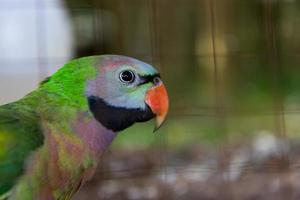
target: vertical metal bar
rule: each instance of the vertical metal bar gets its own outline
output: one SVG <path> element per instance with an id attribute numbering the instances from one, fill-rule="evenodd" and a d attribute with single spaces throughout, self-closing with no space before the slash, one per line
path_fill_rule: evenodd
<path id="1" fill-rule="evenodd" d="M 266 36 L 267 52 L 267 61 L 268 65 L 272 78 L 272 92 L 275 115 L 274 117 L 275 129 L 276 127 L 275 133 L 279 138 L 285 140 L 285 143 L 289 144 L 288 137 L 286 130 L 285 124 L 285 110 L 283 100 L 283 95 L 280 86 L 281 76 L 280 78 L 281 71 L 279 53 L 277 42 L 276 21 L 275 22 L 274 10 L 279 8 L 278 3 L 271 0 L 267 0 L 264 5 L 264 16 Z M 291 161 L 289 153 L 283 147 L 279 147 L 281 151 L 281 162 L 279 167 L 283 170 L 284 173 L 288 173 L 290 182 L 289 190 L 283 194 L 283 198 L 288 199 L 292 199 L 294 191 L 293 192 L 292 182 L 291 171 L 290 167 Z"/>
<path id="2" fill-rule="evenodd" d="M 121 19 L 120 20 L 120 29 L 122 30 L 126 30 L 125 27 L 126 25 L 125 24 L 128 20 L 128 14 L 127 14 L 128 12 L 127 7 L 126 0 L 120 0 L 120 13 L 119 15 L 123 18 Z M 121 54 L 126 51 L 126 47 L 124 45 L 124 40 L 125 36 L 124 38 L 123 33 L 122 31 L 118 33 L 118 39 L 119 37 L 118 41 L 122 44 L 118 44 L 122 47 L 117 50 L 121 52 Z"/>
<path id="3" fill-rule="evenodd" d="M 267 54 L 267 61 L 270 66 L 269 67 L 269 68 L 272 72 L 272 89 L 274 101 L 274 105 L 275 113 L 279 113 L 276 116 L 276 120 L 275 122 L 277 130 L 277 134 L 282 137 L 287 138 L 287 135 L 285 127 L 284 110 L 283 97 L 282 93 L 280 89 L 280 73 L 281 71 L 279 63 L 279 55 L 277 45 L 276 26 L 274 20 L 274 3 L 272 0 L 268 0 L 265 5 L 265 24 L 266 32 Z"/>
<path id="4" fill-rule="evenodd" d="M 219 69 L 218 68 L 218 64 L 216 38 L 216 4 L 215 0 L 209 0 L 209 5 L 211 36 L 212 48 L 213 52 L 214 80 L 215 102 L 215 110 L 216 130 L 217 134 L 226 134 L 225 121 L 224 103 L 223 94 L 221 90 Z M 223 142 L 219 147 L 218 153 L 219 155 L 218 163 L 219 179 L 220 180 L 219 195 L 223 197 L 223 199 L 233 199 L 230 184 L 227 179 L 224 175 L 225 167 L 225 158 L 227 157 L 226 152 L 226 147 L 227 139 L 225 138 Z"/>
<path id="5" fill-rule="evenodd" d="M 160 45 L 159 20 L 159 12 L 157 4 L 158 2 L 155 0 L 147 0 L 148 12 L 149 23 L 150 35 L 150 43 L 151 59 L 157 68 L 160 68 L 161 62 L 161 52 Z M 166 163 L 167 147 L 167 137 L 165 134 L 161 134 L 157 137 L 159 137 L 159 145 L 161 149 L 160 150 L 161 153 L 157 156 L 159 159 L 159 165 L 158 167 L 162 169 L 164 172 L 165 178 L 167 174 L 167 168 L 163 167 Z M 157 151 L 154 152 L 157 153 Z"/>
<path id="6" fill-rule="evenodd" d="M 43 80 L 47 73 L 47 66 L 48 62 L 47 57 L 47 43 L 46 38 L 47 30 L 46 11 L 44 0 L 36 0 L 35 2 L 36 22 L 36 26 L 37 46 L 37 50 L 36 55 L 37 53 L 38 71 L 38 76 L 39 82 Z"/>
<path id="7" fill-rule="evenodd" d="M 150 41 L 152 62 L 153 62 L 158 66 L 156 67 L 160 67 L 161 57 L 160 41 L 159 26 L 159 20 L 158 22 L 159 16 L 159 9 L 157 5 L 157 1 L 155 0 L 148 0 L 149 21 L 150 35 Z"/>
<path id="8" fill-rule="evenodd" d="M 103 4 L 102 0 L 93 0 L 93 22 L 94 28 L 93 30 L 96 47 L 95 45 L 94 50 L 94 54 L 103 54 L 104 52 L 104 34 L 103 17 L 102 10 Z"/>
<path id="9" fill-rule="evenodd" d="M 94 39 L 93 48 L 93 54 L 103 54 L 104 52 L 104 45 L 103 22 L 102 11 L 103 1 L 101 0 L 93 0 L 92 3 L 92 7 L 91 9 L 93 13 L 93 41 Z M 102 155 L 103 164 L 97 167 L 99 168 L 97 169 L 101 171 L 101 176 L 104 177 L 109 177 L 111 173 L 115 172 L 112 168 L 110 172 L 110 170 L 106 170 L 106 164 L 110 163 L 111 154 L 111 150 L 109 148 L 103 156 Z M 104 199 L 105 198 L 104 194 L 99 194 L 98 196 Z"/>

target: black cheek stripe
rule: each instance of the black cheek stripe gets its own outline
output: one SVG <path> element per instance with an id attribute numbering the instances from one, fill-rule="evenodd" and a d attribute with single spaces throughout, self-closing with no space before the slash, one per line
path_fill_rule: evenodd
<path id="1" fill-rule="evenodd" d="M 120 107 L 116 107 L 109 105 L 102 99 L 98 97 L 94 96 L 90 96 L 89 98 L 88 96 L 88 101 L 89 107 L 94 116 L 97 120 L 99 122 L 108 129 L 109 129 L 116 132 L 123 130 L 127 128 L 136 122 L 142 122 L 147 121 L 154 117 L 155 116 L 148 105 L 146 105 L 146 109 L 145 110 L 141 109 L 129 109 Z"/>

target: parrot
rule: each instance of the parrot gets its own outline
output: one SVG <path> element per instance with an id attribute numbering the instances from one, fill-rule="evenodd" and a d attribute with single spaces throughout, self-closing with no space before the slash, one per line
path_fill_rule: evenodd
<path id="1" fill-rule="evenodd" d="M 166 118 L 169 107 L 169 100 L 166 88 L 157 70 L 149 64 L 134 58 L 120 55 L 98 55 L 74 59 L 65 64 L 55 73 L 41 82 L 38 88 L 17 101 L 0 106 L 0 199 L 17 200 L 70 200 L 86 182 L 92 178 L 98 165 L 101 164 L 101 156 L 120 132 L 137 122 L 143 122 L 155 119 L 155 131 L 162 125 Z"/>

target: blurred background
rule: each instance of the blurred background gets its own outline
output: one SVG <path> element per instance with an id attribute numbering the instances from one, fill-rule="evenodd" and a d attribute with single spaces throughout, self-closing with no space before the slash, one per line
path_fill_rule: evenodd
<path id="1" fill-rule="evenodd" d="M 153 123 L 137 124 L 124 132 L 120 133 L 110 149 L 105 155 L 96 175 L 76 196 L 75 200 L 96 199 L 231 199 L 300 199 L 300 25 L 300 2 L 295 0 L 227 0 L 221 1 L 211 0 L 6 0 L 0 0 L 0 105 L 20 98 L 37 87 L 39 82 L 56 71 L 59 67 L 72 58 L 98 54 L 123 54 L 143 60 L 157 67 L 160 71 L 169 91 L 171 107 L 167 121 L 157 134 L 152 134 Z"/>

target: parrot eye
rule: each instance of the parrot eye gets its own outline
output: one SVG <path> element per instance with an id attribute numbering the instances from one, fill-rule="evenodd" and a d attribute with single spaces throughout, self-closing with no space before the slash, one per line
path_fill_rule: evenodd
<path id="1" fill-rule="evenodd" d="M 122 71 L 119 76 L 119 77 L 122 82 L 127 84 L 130 83 L 134 82 L 135 78 L 135 76 L 134 72 L 133 72 L 129 70 L 124 70 L 126 71 Z"/>

